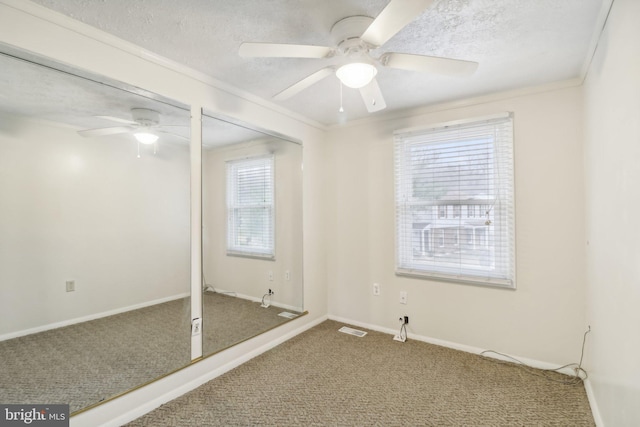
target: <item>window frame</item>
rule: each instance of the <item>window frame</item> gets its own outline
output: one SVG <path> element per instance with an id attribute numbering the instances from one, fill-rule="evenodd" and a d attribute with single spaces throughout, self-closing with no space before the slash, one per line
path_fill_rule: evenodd
<path id="1" fill-rule="evenodd" d="M 516 289 L 515 189 L 513 118 L 512 113 L 504 113 L 496 115 L 395 131 L 394 135 L 395 219 L 395 271 L 396 275 L 511 289 Z M 485 244 L 489 239 L 490 232 L 497 237 L 495 245 L 491 244 L 490 266 L 486 267 L 481 265 L 473 266 L 461 254 L 457 272 L 450 272 L 456 267 L 443 267 L 446 262 L 439 266 L 437 260 L 424 262 L 416 261 L 416 244 L 412 236 L 415 219 L 411 219 L 416 210 L 412 211 L 407 210 L 419 206 L 428 210 L 431 206 L 435 221 L 441 220 L 440 205 L 444 204 L 435 197 L 430 202 L 418 201 L 413 192 L 414 166 L 406 167 L 411 154 L 407 148 L 408 141 L 419 141 L 424 136 L 424 142 L 410 142 L 416 144 L 444 146 L 448 149 L 456 144 L 464 144 L 468 139 L 451 139 L 451 146 L 446 143 L 435 143 L 431 136 L 457 129 L 470 129 L 484 124 L 488 127 L 504 125 L 503 133 L 492 140 L 494 161 L 496 169 L 491 171 L 492 185 L 501 184 L 500 188 L 495 190 L 494 202 L 488 205 L 479 201 L 474 204 L 474 218 L 462 214 L 454 219 L 459 220 L 458 234 L 464 221 L 468 219 L 488 219 L 484 209 L 492 210 L 492 218 L 498 218 L 497 223 L 493 221 L 481 230 L 469 227 L 464 233 L 475 240 L 477 230 L 480 244 Z M 429 235 L 436 235 L 441 229 L 443 234 L 446 228 L 428 228 Z M 453 203 L 467 203 L 461 196 Z M 428 243 L 420 242 L 420 248 L 429 247 Z M 458 246 L 464 241 L 459 233 Z M 426 227 L 420 232 L 425 235 Z M 496 248 L 500 249 L 496 256 Z M 430 168 L 418 169 L 424 171 Z"/>
<path id="2" fill-rule="evenodd" d="M 270 260 L 275 260 L 276 254 L 276 232 L 275 228 L 276 218 L 275 164 L 275 159 L 273 155 L 260 155 L 226 161 L 226 220 L 227 233 L 226 234 L 226 256 L 232 256 Z M 270 171 L 268 178 L 270 186 L 269 197 L 270 195 L 270 202 L 255 204 L 242 204 L 237 201 L 239 197 L 237 182 L 238 172 L 238 168 L 260 162 L 268 163 Z M 252 247 L 242 245 L 237 243 L 238 232 L 239 228 L 236 225 L 237 216 L 233 214 L 239 209 L 251 209 L 257 207 L 267 208 L 269 211 L 269 230 L 265 233 L 270 241 L 270 246 L 263 250 Z"/>

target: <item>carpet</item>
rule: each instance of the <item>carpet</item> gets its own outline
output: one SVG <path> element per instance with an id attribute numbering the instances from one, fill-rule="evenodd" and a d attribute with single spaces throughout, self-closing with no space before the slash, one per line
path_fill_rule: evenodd
<path id="1" fill-rule="evenodd" d="M 343 324 L 332 321 L 326 321 L 194 390 L 129 423 L 127 427 L 150 426 L 337 426 L 595 426 L 583 384 L 566 385 L 528 373 L 515 365 L 498 363 L 480 356 L 412 340 L 402 343 L 394 341 L 390 335 L 372 331 L 360 338 L 337 332 Z M 567 378 L 559 373 L 557 379 Z"/>

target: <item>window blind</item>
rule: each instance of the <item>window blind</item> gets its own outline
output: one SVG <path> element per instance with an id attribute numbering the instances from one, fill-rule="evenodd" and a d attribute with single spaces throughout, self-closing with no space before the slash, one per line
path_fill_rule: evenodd
<path id="1" fill-rule="evenodd" d="M 396 273 L 414 275 L 471 283 L 515 288 L 515 229 L 513 167 L 513 135 L 512 116 L 506 114 L 500 117 L 396 133 L 395 138 L 396 266 Z"/>
<path id="2" fill-rule="evenodd" d="M 230 161 L 227 164 L 227 254 L 272 258 L 275 256 L 274 239 L 274 160 L 272 156 Z"/>

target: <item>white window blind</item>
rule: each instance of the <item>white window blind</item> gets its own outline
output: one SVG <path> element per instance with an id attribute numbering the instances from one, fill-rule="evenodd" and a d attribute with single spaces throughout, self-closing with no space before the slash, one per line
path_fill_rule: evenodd
<path id="1" fill-rule="evenodd" d="M 274 241 L 274 161 L 273 156 L 236 160 L 227 162 L 227 253 L 231 255 L 258 256 L 256 257 L 275 258 Z"/>
<path id="2" fill-rule="evenodd" d="M 503 116 L 415 131 L 398 132 L 395 136 L 396 273 L 423 276 L 469 283 L 515 288 L 515 230 L 513 168 L 513 131 L 511 114 Z"/>

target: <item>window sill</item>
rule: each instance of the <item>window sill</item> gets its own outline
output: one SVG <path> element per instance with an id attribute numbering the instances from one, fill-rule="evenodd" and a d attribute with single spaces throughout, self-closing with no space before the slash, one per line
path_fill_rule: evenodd
<path id="1" fill-rule="evenodd" d="M 395 272 L 397 276 L 411 277 L 421 279 L 429 279 L 463 284 L 514 290 L 516 289 L 515 282 L 507 279 L 487 278 L 475 278 L 471 276 L 456 275 L 432 272 L 427 272 L 419 270 L 397 268 Z"/>
<path id="2" fill-rule="evenodd" d="M 275 255 L 271 254 L 266 254 L 246 252 L 232 251 L 227 251 L 226 254 L 228 256 L 239 257 L 243 258 L 258 259 L 268 261 L 275 261 Z"/>

